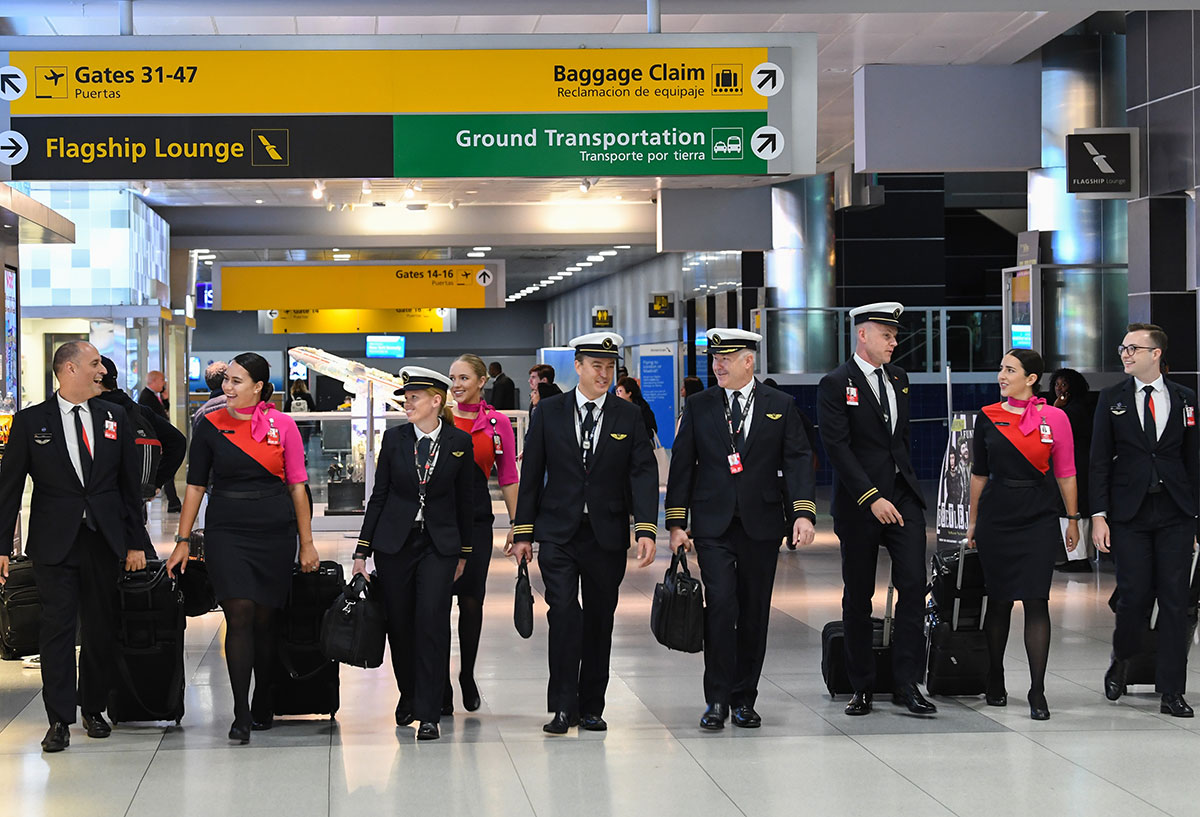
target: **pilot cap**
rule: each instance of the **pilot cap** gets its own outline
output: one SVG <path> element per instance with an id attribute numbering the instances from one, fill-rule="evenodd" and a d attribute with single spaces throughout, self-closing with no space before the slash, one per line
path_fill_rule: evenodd
<path id="1" fill-rule="evenodd" d="M 578 354 L 582 354 L 590 357 L 616 359 L 620 357 L 620 347 L 623 342 L 622 336 L 613 332 L 599 332 L 582 335 L 572 339 L 567 343 Z"/>
<path id="2" fill-rule="evenodd" d="M 905 309 L 900 302 L 877 302 L 853 308 L 849 314 L 856 326 L 869 321 L 896 327 L 900 327 L 899 318 Z"/>
<path id="3" fill-rule="evenodd" d="M 396 390 L 394 394 L 401 394 L 407 391 L 429 389 L 437 389 L 448 392 L 451 386 L 451 382 L 448 377 L 436 371 L 422 367 L 414 366 L 401 368 L 399 373 L 403 384 L 402 388 Z"/>
<path id="4" fill-rule="evenodd" d="M 709 354 L 729 354 L 744 350 L 757 351 L 759 342 L 763 339 L 760 334 L 734 328 L 713 328 L 706 333 Z"/>

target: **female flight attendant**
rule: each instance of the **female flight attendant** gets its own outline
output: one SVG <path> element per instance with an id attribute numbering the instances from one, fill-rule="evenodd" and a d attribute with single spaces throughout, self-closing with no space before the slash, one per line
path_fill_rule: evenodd
<path id="1" fill-rule="evenodd" d="M 375 474 L 375 481 L 354 555 L 353 573 L 367 575 L 365 560 L 372 555 L 388 616 L 388 633 L 394 670 L 401 696 L 395 712 L 398 727 L 419 719 L 418 740 L 438 739 L 442 695 L 447 678 L 450 644 L 449 624 L 452 587 L 469 556 L 473 518 L 472 496 L 475 466 L 471 436 L 455 427 L 446 397 L 451 383 L 444 375 L 419 366 L 401 369 L 407 424 L 389 429 L 384 433 Z"/>
<path id="2" fill-rule="evenodd" d="M 276 648 L 273 624 L 276 612 L 283 607 L 289 595 L 298 533 L 300 569 L 308 573 L 317 569 L 320 561 L 313 543 L 304 449 L 295 421 L 268 403 L 273 391 L 267 360 L 254 353 L 243 353 L 228 364 L 222 389 L 227 399 L 224 407 L 201 417 L 194 427 L 176 546 L 166 564 L 169 574 L 186 571 L 191 531 L 204 493 L 211 483 L 206 521 L 206 564 L 226 620 L 225 651 L 234 699 L 234 720 L 228 738 L 247 744 L 251 729 L 270 729 L 272 716 L 269 695 L 271 671 Z M 252 671 L 255 681 L 254 707 L 248 700 Z"/>
<path id="3" fill-rule="evenodd" d="M 985 626 L 990 662 L 986 696 L 987 705 L 1006 706 L 1007 698 L 1004 682 L 1003 659 L 1014 601 L 1021 600 L 1024 608 L 1024 637 L 1031 678 L 1028 700 L 1032 720 L 1045 720 L 1051 717 L 1043 690 L 1051 635 L 1048 599 L 1055 562 L 1064 538 L 1059 525 L 1059 506 L 1054 485 L 1046 478 L 1052 466 L 1069 522 L 1064 540 L 1068 551 L 1074 550 L 1079 538 L 1075 468 L 1071 427 L 1063 411 L 1034 396 L 1033 388 L 1045 370 L 1041 355 L 1029 349 L 1013 349 L 1002 358 L 998 381 L 1004 401 L 983 407 L 977 419 L 974 432 L 970 514 L 968 536 L 970 546 L 978 547 L 988 595 Z"/>
<path id="4" fill-rule="evenodd" d="M 483 400 L 482 390 L 488 378 L 484 361 L 474 354 L 463 354 L 450 367 L 451 393 L 456 403 L 452 413 L 455 426 L 471 435 L 476 469 L 474 473 L 474 523 L 471 540 L 471 553 L 462 576 L 455 582 L 453 589 L 458 598 L 458 630 L 460 649 L 460 685 L 464 707 L 469 711 L 477 711 L 482 701 L 473 675 L 479 646 L 487 576 L 492 554 L 493 516 L 488 480 L 494 467 L 510 520 L 515 517 L 519 476 L 517 471 L 515 437 L 510 420 Z M 442 713 L 449 714 L 453 711 L 453 693 L 447 671 Z M 508 544 L 512 544 L 510 528 Z"/>

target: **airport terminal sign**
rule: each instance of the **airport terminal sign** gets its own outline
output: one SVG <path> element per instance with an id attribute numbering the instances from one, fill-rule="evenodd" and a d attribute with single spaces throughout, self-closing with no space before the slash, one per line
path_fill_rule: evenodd
<path id="1" fill-rule="evenodd" d="M 293 309 L 277 310 L 278 314 L 272 321 L 272 334 L 300 333 L 309 334 L 406 333 L 410 334 L 454 331 L 456 326 L 456 314 L 454 309 L 417 308 L 398 308 L 394 309 Z"/>

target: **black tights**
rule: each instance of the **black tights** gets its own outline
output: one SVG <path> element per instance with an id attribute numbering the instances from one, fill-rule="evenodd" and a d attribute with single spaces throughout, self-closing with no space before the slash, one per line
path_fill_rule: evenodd
<path id="1" fill-rule="evenodd" d="M 470 686 L 464 692 L 464 696 L 479 695 L 474 680 L 474 672 L 481 636 L 483 616 L 483 605 L 482 600 L 466 595 L 458 595 L 458 630 L 460 653 L 460 685 L 465 678 Z M 448 670 L 443 703 L 450 704 L 453 699 L 450 675 Z"/>
<path id="2" fill-rule="evenodd" d="M 1048 659 L 1050 636 L 1050 619 L 1047 599 L 1029 599 L 1022 601 L 1024 612 L 1024 638 L 1031 679 L 1030 696 L 1043 696 Z M 989 693 L 996 693 L 1004 689 L 1003 658 L 1009 633 L 1013 606 L 1013 601 L 996 601 L 989 599 L 984 629 L 987 637 L 990 663 L 988 683 Z"/>
<path id="3" fill-rule="evenodd" d="M 226 622 L 225 652 L 234 699 L 234 719 L 240 724 L 245 724 L 251 719 L 250 688 L 252 671 L 255 679 L 255 713 L 265 718 L 270 718 L 269 687 L 275 647 L 274 629 L 277 610 L 248 599 L 227 599 L 221 602 Z"/>

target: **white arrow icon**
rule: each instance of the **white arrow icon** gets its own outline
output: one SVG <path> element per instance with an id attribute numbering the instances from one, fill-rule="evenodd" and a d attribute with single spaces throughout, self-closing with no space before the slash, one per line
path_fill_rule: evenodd
<path id="1" fill-rule="evenodd" d="M 477 284 L 485 287 L 491 283 L 494 277 L 494 273 L 490 270 L 485 268 L 478 271 L 475 276 Z"/>
<path id="2" fill-rule="evenodd" d="M 755 67 L 751 74 L 751 84 L 755 91 L 762 96 L 770 97 L 775 95 L 783 88 L 785 81 L 785 75 L 781 67 L 772 62 L 764 62 Z"/>
<path id="3" fill-rule="evenodd" d="M 7 101 L 13 101 L 19 98 L 25 91 L 28 85 L 26 76 L 19 68 L 12 66 L 6 66 L 0 69 L 0 99 Z"/>
<path id="4" fill-rule="evenodd" d="M 16 165 L 25 159 L 28 154 L 28 142 L 24 136 L 15 130 L 8 130 L 0 133 L 0 163 L 8 165 Z"/>
<path id="5" fill-rule="evenodd" d="M 785 145 L 785 140 L 782 132 L 776 127 L 767 125 L 759 128 L 755 131 L 750 140 L 750 147 L 756 157 L 768 161 L 775 159 L 783 152 Z"/>

